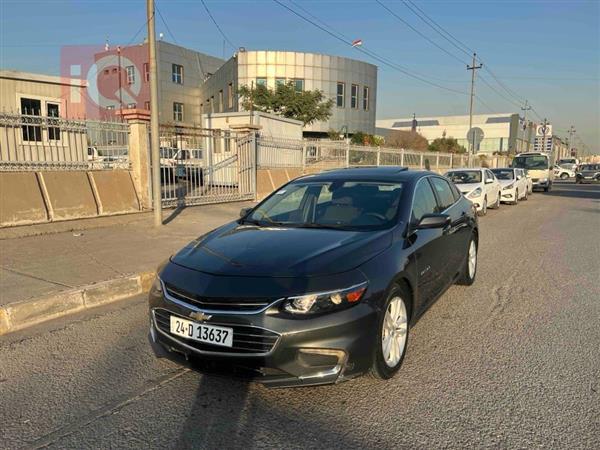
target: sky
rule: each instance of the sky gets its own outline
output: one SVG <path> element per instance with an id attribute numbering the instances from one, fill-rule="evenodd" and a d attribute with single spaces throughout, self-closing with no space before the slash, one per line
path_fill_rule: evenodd
<path id="1" fill-rule="evenodd" d="M 328 29 L 351 39 L 362 39 L 364 48 L 391 63 L 395 69 L 378 61 L 306 22 L 272 0 L 205 0 L 208 8 L 232 45 L 249 49 L 292 50 L 331 54 L 364 60 L 378 65 L 377 118 L 468 114 L 469 102 L 467 95 L 450 91 L 407 76 L 399 68 L 445 88 L 465 92 L 470 89 L 470 73 L 466 69 L 470 52 L 458 50 L 462 45 L 477 52 L 486 70 L 478 70 L 475 90 L 480 99 L 475 106 L 475 113 L 500 112 L 521 112 L 519 106 L 527 99 L 535 110 L 527 112 L 535 120 L 548 117 L 558 135 L 566 137 L 568 128 L 574 124 L 578 136 L 592 153 L 600 153 L 600 0 L 460 0 L 411 0 L 419 8 L 460 42 L 445 40 L 410 10 L 402 0 L 380 0 L 394 13 L 444 50 L 439 48 L 407 26 L 374 0 L 279 0 L 306 17 L 310 14 L 325 23 Z M 146 4 L 145 0 L 82 0 L 76 1 L 0 0 L 0 68 L 51 74 L 60 73 L 60 48 L 65 45 L 103 45 L 107 37 L 111 46 L 141 42 L 145 36 Z M 218 31 L 200 1 L 155 0 L 162 17 L 157 18 L 156 33 L 164 33 L 164 39 L 212 55 L 229 58 L 234 50 Z"/>

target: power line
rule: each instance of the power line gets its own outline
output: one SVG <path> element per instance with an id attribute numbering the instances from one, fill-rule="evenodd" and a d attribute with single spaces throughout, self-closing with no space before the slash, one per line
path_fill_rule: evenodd
<path id="1" fill-rule="evenodd" d="M 415 14 L 421 20 L 452 45 L 465 54 L 470 57 L 475 52 L 456 38 L 437 23 L 415 4 L 411 1 L 402 0 L 405 6 Z"/>
<path id="2" fill-rule="evenodd" d="M 272 0 L 276 3 L 300 18 L 318 28 L 344 44 L 354 48 L 358 51 L 369 56 L 374 59 L 410 77 L 430 85 L 447 91 L 464 95 L 468 95 L 468 93 L 444 86 L 426 79 L 425 77 L 408 70 L 396 63 L 369 50 L 362 48 L 353 46 L 350 41 L 339 34 L 329 29 L 329 27 L 321 25 L 301 14 L 278 0 Z"/>
<path id="3" fill-rule="evenodd" d="M 204 0 L 200 0 L 210 18 L 222 36 L 229 45 L 236 51 L 238 47 L 232 44 L 232 43 L 223 31 L 214 18 L 207 6 Z"/>
<path id="4" fill-rule="evenodd" d="M 436 47 L 454 59 L 458 61 L 463 64 L 467 64 L 462 59 L 457 56 L 441 46 L 433 40 L 426 35 L 422 33 L 416 28 L 409 23 L 383 3 L 379 0 L 375 0 L 378 4 L 391 14 L 394 17 L 400 21 L 416 33 Z"/>

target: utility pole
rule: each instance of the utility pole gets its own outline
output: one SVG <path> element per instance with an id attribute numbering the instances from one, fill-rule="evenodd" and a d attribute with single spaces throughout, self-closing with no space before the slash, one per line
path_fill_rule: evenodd
<path id="1" fill-rule="evenodd" d="M 122 118 L 123 109 L 122 94 L 122 83 L 121 62 L 121 47 L 119 46 L 117 47 L 118 63 L 118 78 L 119 100 L 119 109 L 120 117 Z"/>
<path id="2" fill-rule="evenodd" d="M 544 120 L 541 125 L 542 125 L 542 130 L 543 136 L 540 148 L 540 152 L 542 153 L 546 153 L 546 139 L 547 127 L 549 123 L 547 119 L 545 117 Z"/>
<path id="3" fill-rule="evenodd" d="M 475 144 L 474 146 L 475 134 L 472 130 L 473 112 L 474 95 L 475 75 L 475 71 L 482 68 L 482 64 L 476 65 L 476 53 L 473 53 L 473 58 L 471 66 L 467 65 L 467 70 L 472 70 L 471 87 L 470 99 L 469 120 L 469 160 L 469 166 L 472 167 L 473 166 L 474 152 Z"/>
<path id="4" fill-rule="evenodd" d="M 151 119 L 150 127 L 151 139 L 152 190 L 153 196 L 154 222 L 154 227 L 160 227 L 162 223 L 161 184 L 160 183 L 160 155 L 159 148 L 160 144 L 159 131 L 158 79 L 158 73 L 156 51 L 155 20 L 155 15 L 154 0 L 147 0 L 148 36 L 149 45 L 150 79 L 150 97 Z"/>
<path id="5" fill-rule="evenodd" d="M 529 128 L 527 122 L 527 111 L 528 111 L 532 109 L 527 100 L 525 100 L 525 105 L 520 109 L 525 112 L 524 113 L 524 119 L 525 131 Z M 531 136 L 530 130 L 527 134 L 527 140 L 526 151 L 528 152 L 529 151 Z"/>
<path id="6" fill-rule="evenodd" d="M 573 147 L 573 137 L 576 132 L 575 126 L 571 125 L 569 131 L 568 129 L 569 137 L 569 155 L 567 156 L 571 156 L 572 155 Z"/>

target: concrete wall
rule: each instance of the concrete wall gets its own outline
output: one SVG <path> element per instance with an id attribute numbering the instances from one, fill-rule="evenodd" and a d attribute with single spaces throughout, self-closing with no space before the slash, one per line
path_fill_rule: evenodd
<path id="1" fill-rule="evenodd" d="M 56 171 L 32 172 L 0 172 L 0 227 L 4 227 L 100 216 L 137 212 L 141 210 L 130 173 L 121 169 L 111 171 Z"/>

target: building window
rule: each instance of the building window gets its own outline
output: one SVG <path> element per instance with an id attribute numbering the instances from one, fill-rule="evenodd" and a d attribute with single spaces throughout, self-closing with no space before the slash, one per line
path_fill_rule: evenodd
<path id="1" fill-rule="evenodd" d="M 224 110 L 224 97 L 223 90 L 220 90 L 219 93 L 219 112 L 223 112 Z"/>
<path id="2" fill-rule="evenodd" d="M 262 77 L 260 78 L 256 78 L 256 84 L 257 86 L 261 85 L 266 87 L 267 85 L 267 79 Z"/>
<path id="3" fill-rule="evenodd" d="M 126 66 L 126 78 L 127 84 L 134 84 L 135 82 L 135 70 L 134 66 Z"/>
<path id="4" fill-rule="evenodd" d="M 351 108 L 356 109 L 358 108 L 358 96 L 359 86 L 354 84 L 352 84 L 351 89 Z"/>
<path id="5" fill-rule="evenodd" d="M 58 119 L 50 119 L 59 117 L 59 104 L 53 103 L 46 103 L 47 110 L 48 122 L 49 127 L 48 128 L 48 140 L 60 140 L 60 128 L 56 126 L 49 126 L 52 125 L 58 125 Z"/>
<path id="6" fill-rule="evenodd" d="M 275 83 L 276 88 L 278 86 L 285 85 L 286 83 L 286 78 L 276 78 Z"/>
<path id="7" fill-rule="evenodd" d="M 174 64 L 172 64 L 172 79 L 173 83 L 179 84 L 183 84 L 183 80 L 184 70 L 182 65 Z"/>
<path id="8" fill-rule="evenodd" d="M 150 110 L 150 103 L 149 101 L 145 101 L 144 104 L 144 109 L 149 110 Z"/>
<path id="9" fill-rule="evenodd" d="M 231 109 L 232 109 L 234 105 L 233 106 L 234 100 L 234 96 L 233 83 L 229 83 L 228 86 L 228 108 Z"/>
<path id="10" fill-rule="evenodd" d="M 345 107 L 345 83 L 341 82 L 337 82 L 337 90 L 336 101 L 337 107 L 341 108 Z"/>
<path id="11" fill-rule="evenodd" d="M 174 102 L 173 105 L 173 120 L 177 122 L 182 122 L 184 119 L 184 104 L 182 103 Z"/>
<path id="12" fill-rule="evenodd" d="M 365 86 L 363 88 L 363 109 L 366 111 L 370 110 L 369 109 L 369 99 L 370 101 L 369 94 L 369 87 Z"/>
<path id="13" fill-rule="evenodd" d="M 302 92 L 304 89 L 304 79 L 293 79 L 294 83 L 295 91 L 298 92 Z"/>
<path id="14" fill-rule="evenodd" d="M 25 98 L 20 98 L 21 108 L 21 114 L 32 116 L 41 116 L 41 102 L 40 100 Z M 42 140 L 41 125 L 22 125 L 22 137 L 23 141 L 36 141 L 38 142 Z M 36 119 L 31 119 L 31 123 L 36 123 Z"/>
<path id="15" fill-rule="evenodd" d="M 145 82 L 149 82 L 150 80 L 150 76 L 149 63 L 145 63 L 143 64 L 144 74 L 144 78 Z"/>
<path id="16" fill-rule="evenodd" d="M 135 109 L 137 105 L 135 104 L 137 103 L 128 103 L 127 105 L 127 109 Z"/>

